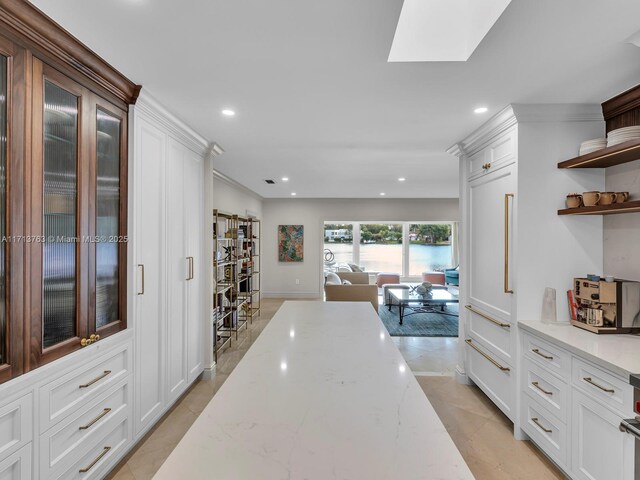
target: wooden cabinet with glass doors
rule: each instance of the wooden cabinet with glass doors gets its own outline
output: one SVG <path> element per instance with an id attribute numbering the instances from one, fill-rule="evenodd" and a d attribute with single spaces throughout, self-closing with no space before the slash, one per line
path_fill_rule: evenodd
<path id="1" fill-rule="evenodd" d="M 0 122 L 0 245 L 0 382 L 10 379 L 126 328 L 127 162 L 127 117 L 129 104 L 133 103 L 139 88 L 119 74 L 27 2 L 11 2 L 0 6 Z M 36 38 L 27 34 L 37 28 L 40 35 Z"/>

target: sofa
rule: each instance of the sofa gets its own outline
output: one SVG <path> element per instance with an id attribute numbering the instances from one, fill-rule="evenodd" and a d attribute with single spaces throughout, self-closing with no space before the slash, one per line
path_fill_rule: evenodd
<path id="1" fill-rule="evenodd" d="M 444 274 L 445 272 L 445 283 L 449 285 L 459 286 L 459 266 L 456 267 L 452 269 L 445 269 Z"/>
<path id="2" fill-rule="evenodd" d="M 339 272 L 337 273 L 329 273 L 325 278 L 325 283 L 324 288 L 326 301 L 370 302 L 377 312 L 379 307 L 378 300 L 378 289 L 376 285 L 368 283 L 368 274 L 364 272 Z"/>

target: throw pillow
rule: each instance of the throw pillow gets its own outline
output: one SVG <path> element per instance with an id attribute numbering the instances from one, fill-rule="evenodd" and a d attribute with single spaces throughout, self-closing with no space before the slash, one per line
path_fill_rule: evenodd
<path id="1" fill-rule="evenodd" d="M 331 272 L 327 274 L 325 278 L 325 284 L 328 285 L 339 285 L 342 283 L 340 277 L 335 273 Z"/>
<path id="2" fill-rule="evenodd" d="M 344 279 L 342 282 L 343 285 L 353 285 L 351 284 L 353 283 L 348 280 Z"/>

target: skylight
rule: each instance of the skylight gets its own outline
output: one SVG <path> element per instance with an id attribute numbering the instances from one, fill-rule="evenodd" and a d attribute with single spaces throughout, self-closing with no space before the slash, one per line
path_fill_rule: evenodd
<path id="1" fill-rule="evenodd" d="M 464 61 L 468 60 L 479 44 L 507 7 L 511 0 L 405 0 L 402 9 L 388 59 L 389 62 Z"/>

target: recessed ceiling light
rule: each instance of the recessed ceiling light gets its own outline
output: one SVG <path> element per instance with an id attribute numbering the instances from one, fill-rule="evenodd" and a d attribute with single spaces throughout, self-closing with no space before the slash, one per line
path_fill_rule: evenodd
<path id="1" fill-rule="evenodd" d="M 403 182 L 407 179 L 405 177 L 401 177 L 397 179 L 399 180 L 397 181 Z"/>
<path id="2" fill-rule="evenodd" d="M 235 111 L 230 109 L 223 109 L 221 113 L 226 116 L 235 116 Z"/>
<path id="3" fill-rule="evenodd" d="M 387 194 L 385 192 L 381 192 L 380 195 L 380 196 L 384 196 Z"/>
<path id="4" fill-rule="evenodd" d="M 474 108 L 474 113 L 479 114 L 485 113 L 489 110 L 488 109 L 487 107 L 479 107 L 475 109 Z"/>
<path id="5" fill-rule="evenodd" d="M 295 196 L 298 194 L 296 192 L 292 192 L 291 195 L 291 196 Z"/>
<path id="6" fill-rule="evenodd" d="M 289 178 L 287 177 L 283 177 L 280 179 L 284 182 L 290 181 L 289 180 Z"/>

